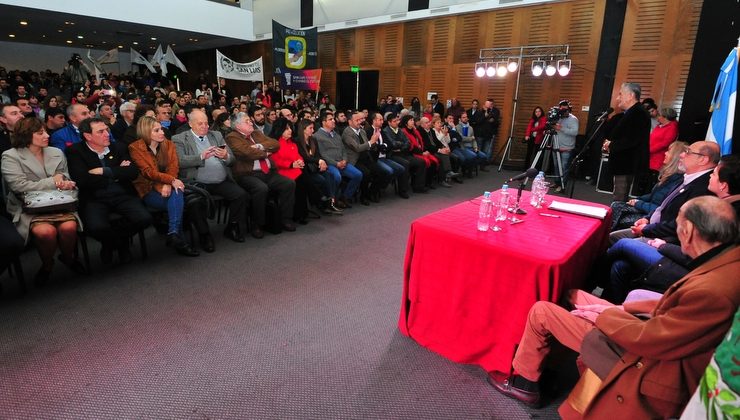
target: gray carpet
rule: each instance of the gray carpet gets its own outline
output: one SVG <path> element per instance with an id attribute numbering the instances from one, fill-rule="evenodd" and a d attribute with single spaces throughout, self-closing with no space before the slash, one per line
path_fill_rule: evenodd
<path id="1" fill-rule="evenodd" d="M 401 296 L 403 259 L 410 222 L 420 216 L 481 194 L 484 189 L 497 189 L 508 172 L 493 171 L 456 186 L 402 200 L 387 191 L 383 202 L 369 207 L 356 206 L 341 217 L 325 217 L 291 232 L 237 244 L 224 239 L 215 225 L 217 253 L 192 258 L 176 257 L 151 229 L 148 237 L 150 260 L 142 262 L 138 257 L 128 267 L 100 267 L 97 252 L 93 252 L 94 277 L 72 280 L 64 267 L 55 267 L 53 282 L 42 290 L 32 288 L 25 297 L 18 297 L 14 278 L 0 277 L 4 291 L 0 309 L 0 418 L 53 419 L 156 418 L 216 419 L 239 418 L 422 418 L 449 419 L 490 418 L 500 419 L 557 418 L 556 409 L 573 380 L 571 363 L 560 366 L 565 373 L 560 392 L 547 407 L 535 411 L 497 394 L 485 381 L 485 372 L 478 367 L 453 363 L 425 349 L 400 334 L 396 327 Z M 578 182 L 575 197 L 607 204 L 610 198 Z M 27 278 L 38 268 L 37 256 L 30 251 L 23 256 Z"/>

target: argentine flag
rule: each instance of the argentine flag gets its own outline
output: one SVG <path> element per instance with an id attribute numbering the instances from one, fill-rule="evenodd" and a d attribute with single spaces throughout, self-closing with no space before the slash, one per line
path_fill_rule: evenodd
<path id="1" fill-rule="evenodd" d="M 715 89 L 710 109 L 712 113 L 706 140 L 716 142 L 720 146 L 721 154 L 723 155 L 732 153 L 732 146 L 733 128 L 737 94 L 738 64 L 738 48 L 734 48 L 729 55 L 722 67 Z"/>

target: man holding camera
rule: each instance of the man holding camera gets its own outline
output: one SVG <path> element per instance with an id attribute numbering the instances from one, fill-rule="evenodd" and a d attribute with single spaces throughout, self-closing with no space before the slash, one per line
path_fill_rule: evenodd
<path id="1" fill-rule="evenodd" d="M 559 116 L 560 118 L 554 127 L 557 133 L 558 142 L 557 146 L 561 161 L 562 177 L 562 184 L 556 188 L 555 192 L 562 192 L 567 183 L 569 165 L 573 150 L 576 144 L 576 139 L 579 129 L 579 122 L 577 118 L 571 114 L 571 107 L 568 100 L 563 100 L 558 104 Z"/>

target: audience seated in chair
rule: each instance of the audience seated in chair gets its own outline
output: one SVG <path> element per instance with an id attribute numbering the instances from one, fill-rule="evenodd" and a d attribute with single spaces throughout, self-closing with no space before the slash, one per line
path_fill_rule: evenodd
<path id="1" fill-rule="evenodd" d="M 680 156 L 687 144 L 678 140 L 672 144 L 664 154 L 664 159 L 658 175 L 658 181 L 655 185 L 650 193 L 638 197 L 627 201 L 615 201 L 611 203 L 612 213 L 612 225 L 611 230 L 627 229 L 631 226 L 638 220 L 652 213 L 662 202 L 683 180 L 683 170 L 679 169 Z"/>
<path id="2" fill-rule="evenodd" d="M 234 163 L 234 156 L 226 144 L 220 132 L 209 130 L 208 121 L 205 113 L 197 108 L 192 110 L 188 116 L 188 122 L 190 129 L 174 135 L 172 141 L 176 145 L 180 170 L 180 179 L 187 183 L 194 183 L 212 194 L 222 196 L 229 204 L 229 216 L 228 225 L 224 233 L 226 237 L 236 242 L 245 242 L 244 233 L 246 226 L 246 208 L 249 194 L 234 181 L 228 167 Z M 210 234 L 200 234 L 201 247 L 206 251 L 214 249 L 214 242 Z"/>
<path id="3" fill-rule="evenodd" d="M 282 229 L 288 231 L 296 231 L 292 221 L 293 214 L 295 187 L 295 182 L 289 178 L 280 174 L 277 167 L 270 157 L 272 153 L 277 152 L 281 146 L 280 142 L 254 129 L 253 123 L 248 114 L 240 112 L 232 117 L 231 121 L 232 131 L 226 136 L 226 141 L 234 154 L 235 162 L 232 170 L 237 183 L 249 193 L 251 204 L 251 235 L 258 239 L 264 236 L 263 229 L 267 221 L 266 213 L 268 196 L 271 192 L 277 196 L 276 220 L 282 220 Z M 272 135 L 277 137 L 288 136 L 287 141 L 292 134 L 287 120 L 280 118 L 273 128 Z"/>
<path id="4" fill-rule="evenodd" d="M 129 245 L 130 240 L 133 235 L 149 226 L 152 222 L 152 217 L 139 198 L 132 184 L 139 174 L 137 166 L 131 162 L 127 147 L 123 142 L 111 143 L 108 128 L 104 121 L 97 118 L 89 118 L 81 122 L 79 129 L 84 141 L 72 145 L 67 151 L 71 178 L 76 182 L 80 192 L 80 212 L 87 234 L 100 242 L 102 246 L 100 254 L 102 263 L 109 264 L 113 261 L 113 250 L 117 249 L 120 263 L 125 264 L 132 260 Z M 112 223 L 111 218 L 112 212 L 119 215 L 123 218 Z"/>
<path id="5" fill-rule="evenodd" d="M 137 123 L 138 140 L 129 145 L 129 151 L 133 161 L 139 169 L 140 173 L 133 183 L 139 196 L 149 207 L 167 212 L 168 222 L 167 245 L 173 247 L 179 254 L 187 256 L 197 256 L 198 252 L 182 237 L 182 227 L 184 212 L 184 183 L 178 179 L 179 169 L 176 150 L 174 144 L 166 138 L 161 124 L 152 117 L 144 116 Z"/>
<path id="6" fill-rule="evenodd" d="M 69 191 L 75 190 L 76 184 L 70 178 L 64 153 L 57 148 L 49 147 L 49 137 L 44 128 L 41 120 L 35 117 L 26 117 L 16 123 L 12 138 L 13 147 L 2 154 L 2 174 L 8 189 L 7 208 L 20 235 L 27 242 L 32 238 L 41 259 L 41 267 L 35 276 L 35 283 L 40 286 L 47 282 L 52 272 L 56 250 L 60 249 L 59 259 L 73 271 L 79 274 L 83 274 L 87 271 L 75 255 L 77 240 L 77 231 L 81 226 L 77 212 L 70 211 L 30 214 L 23 210 L 23 194 L 29 192 L 62 190 Z"/>

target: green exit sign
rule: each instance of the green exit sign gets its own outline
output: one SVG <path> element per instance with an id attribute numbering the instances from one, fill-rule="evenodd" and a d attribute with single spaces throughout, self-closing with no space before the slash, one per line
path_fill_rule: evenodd
<path id="1" fill-rule="evenodd" d="M 351 67 L 350 65 L 350 71 L 354 73 L 358 73 L 360 71 L 360 67 L 356 65 L 352 65 Z"/>

